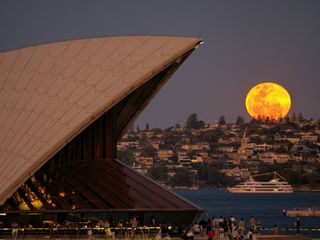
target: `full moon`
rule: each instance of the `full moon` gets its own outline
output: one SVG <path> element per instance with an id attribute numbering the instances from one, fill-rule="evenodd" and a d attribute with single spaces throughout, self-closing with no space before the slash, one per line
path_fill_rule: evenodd
<path id="1" fill-rule="evenodd" d="M 290 110 L 291 102 L 290 96 L 288 92 L 285 88 L 278 84 L 270 82 L 263 82 L 251 88 L 246 97 L 246 108 L 250 116 L 255 119 L 259 118 L 264 119 L 268 118 L 271 120 L 276 120 L 280 118 L 285 117 Z"/>

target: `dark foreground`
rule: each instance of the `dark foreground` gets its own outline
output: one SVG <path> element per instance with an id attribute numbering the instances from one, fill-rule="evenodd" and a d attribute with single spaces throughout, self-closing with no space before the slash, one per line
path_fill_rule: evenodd
<path id="1" fill-rule="evenodd" d="M 50 236 L 44 235 L 39 235 L 35 236 L 27 236 L 23 237 L 19 235 L 17 239 L 36 240 L 44 239 L 65 240 L 76 240 L 74 239 L 83 240 L 88 239 L 95 240 L 99 240 L 112 239 L 116 240 L 121 239 L 125 240 L 136 239 L 152 240 L 157 239 L 161 239 L 170 240 L 168 239 L 177 240 L 181 240 L 181 238 L 173 237 L 175 238 L 165 237 L 146 237 L 142 238 L 141 236 L 133 238 L 111 238 L 100 236 L 96 236 L 88 237 L 87 235 L 73 236 L 63 236 L 50 238 Z M 288 235 L 258 235 L 256 236 L 257 240 L 271 240 L 275 239 L 282 240 L 311 240 L 311 238 L 306 237 L 302 236 Z M 5 235 L 7 236 L 0 236 L 0 240 L 5 239 L 15 239 L 10 236 Z M 195 240 L 207 240 L 207 237 L 195 237 Z M 217 240 L 226 240 L 229 238 L 223 237 L 221 238 L 214 238 Z"/>

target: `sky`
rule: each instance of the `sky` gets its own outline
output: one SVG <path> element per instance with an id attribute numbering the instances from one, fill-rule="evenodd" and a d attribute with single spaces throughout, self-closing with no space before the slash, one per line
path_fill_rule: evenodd
<path id="1" fill-rule="evenodd" d="M 261 82 L 270 81 L 278 83 L 287 89 L 291 97 L 292 103 L 290 113 L 302 113 L 305 118 L 320 119 L 320 1 L 316 0 L 232 0 L 163 0 L 159 1 L 145 0 L 53 0 L 1 0 L 0 5 L 0 51 L 4 51 L 38 44 L 66 40 L 102 36 L 135 35 L 168 35 L 200 37 L 204 42 L 183 64 L 134 123 L 142 128 L 148 123 L 150 127 L 166 128 L 177 124 L 184 125 L 188 116 L 197 112 L 198 118 L 208 123 L 218 120 L 222 114 L 228 122 L 234 122 L 238 115 L 250 120 L 245 108 L 245 97 L 250 88 Z"/>

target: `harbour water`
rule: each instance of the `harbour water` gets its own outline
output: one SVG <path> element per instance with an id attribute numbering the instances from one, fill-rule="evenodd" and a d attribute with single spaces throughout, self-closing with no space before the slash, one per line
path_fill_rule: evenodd
<path id="1" fill-rule="evenodd" d="M 276 223 L 280 228 L 282 233 L 295 233 L 294 224 L 295 218 L 283 216 L 283 209 L 302 208 L 320 208 L 320 192 L 295 192 L 291 194 L 234 194 L 230 193 L 225 189 L 202 189 L 200 190 L 174 190 L 177 194 L 187 199 L 205 210 L 200 218 L 208 219 L 210 217 L 221 217 L 219 216 L 228 217 L 233 216 L 239 220 L 242 216 L 247 223 L 248 223 L 250 216 L 254 216 L 261 224 L 263 228 L 271 230 Z M 309 217 L 307 218 L 300 218 L 301 222 L 301 234 L 315 238 L 320 238 L 320 218 Z"/>

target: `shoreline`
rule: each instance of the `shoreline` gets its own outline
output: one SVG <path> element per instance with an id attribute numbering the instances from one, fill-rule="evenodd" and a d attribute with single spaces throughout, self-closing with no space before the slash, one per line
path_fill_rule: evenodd
<path id="1" fill-rule="evenodd" d="M 214 190 L 227 189 L 227 187 L 220 188 L 210 187 L 195 187 L 181 186 L 175 187 L 167 186 L 165 187 L 171 190 L 204 190 Z M 294 187 L 293 185 L 293 192 L 308 192 L 310 193 L 314 192 L 316 193 L 320 192 L 320 189 L 314 189 L 303 187 Z"/>

